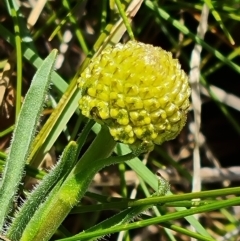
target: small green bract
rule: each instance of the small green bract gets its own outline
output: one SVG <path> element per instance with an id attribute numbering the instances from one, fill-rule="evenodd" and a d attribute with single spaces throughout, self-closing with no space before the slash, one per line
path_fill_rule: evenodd
<path id="1" fill-rule="evenodd" d="M 99 56 L 95 57 L 79 78 L 78 84 L 82 91 L 82 97 L 78 103 L 83 115 L 89 118 L 94 118 L 97 122 L 108 125 L 111 134 L 115 140 L 137 147 L 143 143 L 147 143 L 152 147 L 156 144 L 161 144 L 176 137 L 185 125 L 189 104 L 190 89 L 187 76 L 176 59 L 173 59 L 171 53 L 164 50 L 158 47 L 134 41 L 130 41 L 124 45 L 120 43 L 113 47 L 107 47 Z"/>

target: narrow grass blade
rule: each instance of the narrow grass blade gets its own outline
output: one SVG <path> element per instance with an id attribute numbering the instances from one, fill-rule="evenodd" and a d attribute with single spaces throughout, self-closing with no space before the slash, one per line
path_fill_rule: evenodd
<path id="1" fill-rule="evenodd" d="M 233 39 L 231 35 L 225 26 L 222 20 L 220 15 L 216 10 L 213 5 L 211 0 L 204 0 L 205 4 L 207 5 L 216 21 L 220 24 L 219 25 L 228 39 L 231 44 L 234 45 L 235 43 L 235 41 Z"/>
<path id="2" fill-rule="evenodd" d="M 135 222 L 128 224 L 123 224 L 110 227 L 112 228 L 106 229 L 102 228 L 98 230 L 94 230 L 94 232 L 93 233 L 83 232 L 73 237 L 61 239 L 58 241 L 65 241 L 84 240 L 88 240 L 91 238 L 93 238 L 106 235 L 110 233 L 121 232 L 119 231 L 127 230 L 144 227 L 155 224 L 160 224 L 164 222 L 167 222 L 171 220 L 175 220 L 181 218 L 198 213 L 207 212 L 219 209 L 220 208 L 227 207 L 239 204 L 240 198 L 236 197 L 229 200 L 224 200 L 217 203 L 213 203 L 209 204 L 196 208 L 192 209 L 184 210 L 177 212 L 170 213 L 163 216 L 152 218 L 146 220 Z M 207 235 L 202 234 L 202 239 L 199 240 L 205 240 L 212 241 L 214 240 L 207 232 Z M 121 213 L 125 212 L 129 210 L 126 210 Z M 200 234 L 199 237 L 200 239 Z"/>

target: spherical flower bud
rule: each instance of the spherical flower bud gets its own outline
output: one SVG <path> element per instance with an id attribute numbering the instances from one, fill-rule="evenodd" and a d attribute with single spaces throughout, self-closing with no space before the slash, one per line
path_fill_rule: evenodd
<path id="1" fill-rule="evenodd" d="M 116 140 L 136 147 L 147 142 L 147 146 L 153 146 L 175 138 L 182 129 L 185 124 L 189 103 L 190 89 L 187 76 L 176 59 L 173 59 L 171 53 L 164 50 L 158 47 L 134 41 L 130 41 L 126 44 L 118 44 L 113 47 L 107 47 L 99 56 L 95 57 L 79 78 L 78 84 L 82 91 L 82 97 L 78 103 L 83 115 L 89 118 L 93 118 L 100 123 L 108 125 L 111 136 Z"/>

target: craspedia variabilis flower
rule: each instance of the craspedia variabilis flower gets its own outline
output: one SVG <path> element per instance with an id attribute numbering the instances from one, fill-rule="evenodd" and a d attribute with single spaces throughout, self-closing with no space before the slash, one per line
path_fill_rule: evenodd
<path id="1" fill-rule="evenodd" d="M 78 82 L 79 86 L 82 90 L 82 97 L 79 102 L 79 106 L 83 114 L 89 118 L 93 118 L 100 123 L 108 126 L 111 134 L 115 140 L 137 147 L 143 143 L 147 143 L 151 146 L 173 139 L 177 136 L 185 124 L 189 103 L 190 89 L 187 76 L 176 59 L 173 59 L 170 53 L 158 47 L 134 41 L 130 41 L 124 45 L 120 43 L 113 47 L 108 47 L 97 57 L 91 62 L 81 75 Z"/>

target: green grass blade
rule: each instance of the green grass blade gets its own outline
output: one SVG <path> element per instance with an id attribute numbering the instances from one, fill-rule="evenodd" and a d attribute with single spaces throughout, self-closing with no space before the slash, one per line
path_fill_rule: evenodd
<path id="1" fill-rule="evenodd" d="M 155 190 L 157 190 L 157 185 L 155 175 L 141 162 L 138 158 L 134 158 L 134 159 L 127 162 L 126 163 L 144 180 Z M 208 236 L 209 236 L 208 232 L 204 229 L 200 223 L 192 216 L 188 217 L 186 217 L 186 219 L 197 231 L 203 235 Z M 126 146 L 122 144 L 119 145 L 121 145 L 122 153 L 125 154 L 130 152 L 130 149 Z M 184 209 L 185 208 L 177 207 L 179 208 L 175 208 L 179 211 Z"/>
<path id="2" fill-rule="evenodd" d="M 135 39 L 134 36 L 133 32 L 130 25 L 128 18 L 121 4 L 121 1 L 120 0 L 116 0 L 115 2 L 117 6 L 119 12 L 122 18 L 128 32 L 130 39 L 133 40 Z"/>
<path id="3" fill-rule="evenodd" d="M 221 53 L 219 51 L 212 47 L 208 44 L 202 39 L 198 37 L 198 36 L 194 34 L 184 25 L 181 22 L 174 19 L 165 11 L 161 8 L 160 8 L 155 4 L 150 1 L 146 0 L 148 1 L 145 1 L 146 6 L 148 7 L 155 12 L 157 16 L 169 22 L 176 28 L 181 32 L 186 35 L 193 39 L 195 42 L 199 44 L 204 48 L 211 53 L 217 58 L 221 61 L 223 62 L 230 67 L 235 71 L 238 73 L 240 73 L 240 68 L 238 65 L 227 58 Z"/>
<path id="4" fill-rule="evenodd" d="M 231 35 L 224 25 L 220 15 L 219 14 L 214 7 L 211 0 L 204 0 L 205 3 L 208 7 L 210 11 L 215 19 L 219 24 L 219 25 L 222 29 L 224 33 L 232 45 L 236 44 L 235 43 Z"/>
<path id="5" fill-rule="evenodd" d="M 49 41 L 51 41 L 63 26 L 67 23 L 68 19 L 69 18 L 73 16 L 74 12 L 78 9 L 79 5 L 80 5 L 85 1 L 81 0 L 77 2 L 77 3 L 69 12 L 64 18 L 58 25 L 49 38 Z"/>
<path id="6" fill-rule="evenodd" d="M 152 218 L 145 220 L 136 222 L 129 224 L 120 225 L 114 226 L 108 229 L 100 229 L 94 232 L 95 233 L 82 232 L 81 234 L 77 235 L 77 238 L 69 238 L 59 239 L 63 241 L 84 240 L 88 240 L 91 238 L 102 236 L 111 233 L 120 232 L 120 231 L 133 229 L 147 226 L 155 224 L 159 224 L 167 221 L 174 220 L 198 213 L 207 212 L 219 209 L 220 208 L 232 206 L 240 204 L 239 203 L 240 199 L 238 196 L 237 198 L 233 198 L 229 200 L 225 200 L 215 203 L 208 204 L 197 208 L 185 210 L 180 211 L 168 214 L 167 214 L 163 216 Z M 205 240 L 212 241 L 214 240 L 207 232 L 207 235 L 202 234 L 203 238 L 199 240 Z M 127 211 L 129 210 L 124 210 Z"/>
<path id="7" fill-rule="evenodd" d="M 157 191 L 157 184 L 155 175 L 142 163 L 140 159 L 136 157 L 125 163 L 133 170 L 147 183 L 156 191 Z M 203 227 L 193 216 L 185 217 L 185 219 L 202 235 L 210 237 L 210 236 L 206 230 Z M 122 144 L 118 144 L 118 148 L 120 151 L 122 155 L 127 154 L 131 152 L 130 148 L 126 145 Z M 100 128 L 99 125 L 95 125 L 93 129 L 96 132 L 98 132 Z M 184 210 L 184 208 L 178 207 L 175 209 L 179 211 L 181 210 Z M 196 197 L 191 197 L 194 198 Z"/>
<path id="8" fill-rule="evenodd" d="M 15 43 L 16 49 L 17 69 L 17 85 L 16 104 L 16 109 L 15 114 L 17 119 L 21 106 L 21 102 L 22 88 L 22 57 L 21 34 L 21 27 L 19 23 L 19 9 L 17 5 L 14 0 L 10 0 L 7 5 L 8 5 L 9 14 L 10 14 L 13 20 L 14 24 L 14 29 Z"/>

